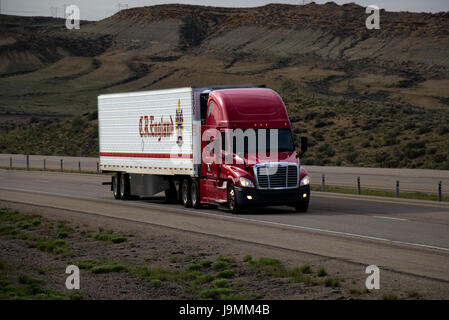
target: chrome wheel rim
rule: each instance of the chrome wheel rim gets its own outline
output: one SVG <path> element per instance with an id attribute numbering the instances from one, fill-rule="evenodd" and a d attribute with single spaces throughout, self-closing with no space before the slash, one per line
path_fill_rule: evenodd
<path id="1" fill-rule="evenodd" d="M 117 182 L 115 176 L 113 179 L 113 191 L 114 195 L 117 195 Z"/>
<path id="2" fill-rule="evenodd" d="M 120 193 L 123 197 L 124 193 L 124 189 L 125 189 L 124 187 L 125 183 L 124 179 L 125 180 L 124 176 L 121 176 L 120 181 Z"/>
<path id="3" fill-rule="evenodd" d="M 195 205 L 196 205 L 197 200 L 196 195 L 197 197 L 196 189 L 196 185 L 194 184 L 192 184 L 191 189 L 191 194 L 192 204 Z"/>
<path id="4" fill-rule="evenodd" d="M 183 183 L 182 189 L 183 201 L 185 203 L 187 203 L 188 196 L 187 193 L 187 184 Z"/>
<path id="5" fill-rule="evenodd" d="M 234 209 L 235 203 L 234 204 L 235 200 L 235 195 L 234 190 L 232 187 L 229 191 L 229 207 L 232 211 Z"/>

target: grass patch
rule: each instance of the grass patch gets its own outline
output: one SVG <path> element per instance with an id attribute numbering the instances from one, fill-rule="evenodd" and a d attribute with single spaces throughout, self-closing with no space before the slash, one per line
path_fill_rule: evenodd
<path id="1" fill-rule="evenodd" d="M 82 299 L 82 295 L 69 295 L 61 294 L 49 289 L 43 288 L 44 282 L 42 279 L 33 278 L 25 274 L 19 274 L 15 280 L 7 277 L 6 265 L 3 265 L 4 272 L 0 273 L 0 300 L 78 300 Z"/>
<path id="2" fill-rule="evenodd" d="M 194 284 L 203 284 L 212 282 L 215 278 L 214 275 L 208 274 L 202 274 L 197 276 L 194 282 L 196 283 Z"/>
<path id="3" fill-rule="evenodd" d="M 330 287 L 334 288 L 339 287 L 341 286 L 340 281 L 339 279 L 335 278 L 327 278 L 324 283 L 326 287 Z"/>
<path id="4" fill-rule="evenodd" d="M 91 269 L 92 273 L 99 274 L 108 273 L 125 271 L 126 269 L 126 267 L 120 264 L 108 264 L 110 265 L 105 265 L 93 266 Z"/>
<path id="5" fill-rule="evenodd" d="M 192 271 L 197 271 L 202 269 L 202 265 L 200 264 L 190 264 L 187 266 L 187 270 Z"/>
<path id="6" fill-rule="evenodd" d="M 207 260 L 202 261 L 200 263 L 201 267 L 206 268 L 210 268 L 212 266 L 213 262 L 214 261 Z"/>
<path id="7" fill-rule="evenodd" d="M 132 269 L 131 268 L 130 273 L 139 275 L 141 277 L 147 280 L 152 280 L 156 279 L 162 281 L 173 280 L 177 280 L 178 278 L 178 272 L 163 268 L 151 268 L 144 266 L 139 266 Z"/>
<path id="8" fill-rule="evenodd" d="M 304 265 L 300 267 L 299 266 L 299 271 L 304 274 L 311 274 L 312 272 L 312 270 L 310 266 L 306 264 Z"/>
<path id="9" fill-rule="evenodd" d="M 162 281 L 158 279 L 154 279 L 150 280 L 150 285 L 154 287 L 160 287 L 162 285 Z"/>
<path id="10" fill-rule="evenodd" d="M 222 300 L 229 300 L 231 296 L 232 290 L 228 288 L 214 288 L 210 289 L 206 289 L 199 293 L 199 297 L 203 299 Z"/>
<path id="11" fill-rule="evenodd" d="M 234 271 L 229 269 L 224 269 L 226 270 L 223 270 L 217 273 L 217 277 L 222 278 L 232 278 L 234 275 Z"/>
<path id="12" fill-rule="evenodd" d="M 319 277 L 323 277 L 328 275 L 325 269 L 324 268 L 320 268 L 319 270 L 318 268 L 317 275 Z"/>
<path id="13" fill-rule="evenodd" d="M 97 266 L 101 264 L 102 263 L 94 260 L 88 259 L 87 260 L 79 261 L 77 264 L 77 266 L 81 269 L 90 270 L 95 266 Z"/>
<path id="14" fill-rule="evenodd" d="M 211 268 L 217 270 L 222 269 L 228 266 L 229 264 L 228 262 L 222 261 L 216 261 L 211 264 Z"/>
<path id="15" fill-rule="evenodd" d="M 410 298 L 414 298 L 418 299 L 422 297 L 417 291 L 412 291 L 408 293 L 408 297 Z"/>
<path id="16" fill-rule="evenodd" d="M 385 294 L 382 296 L 382 300 L 396 300 L 399 298 L 396 295 L 391 293 L 392 294 Z"/>
<path id="17" fill-rule="evenodd" d="M 213 283 L 214 287 L 219 288 L 224 288 L 228 287 L 228 280 L 224 279 L 217 279 L 213 281 Z"/>
<path id="18" fill-rule="evenodd" d="M 94 237 L 95 239 L 103 241 L 110 241 L 113 243 L 121 243 L 126 241 L 127 239 L 127 237 L 123 235 L 119 234 L 116 234 L 111 230 L 104 231 L 103 229 L 100 229 L 99 233 L 97 233 Z"/>
<path id="19" fill-rule="evenodd" d="M 63 239 L 68 237 L 68 232 L 64 230 L 58 230 L 57 235 L 56 234 L 57 238 Z"/>
<path id="20" fill-rule="evenodd" d="M 35 245 L 39 250 L 49 252 L 55 254 L 59 254 L 67 251 L 66 243 L 64 240 L 56 239 L 57 240 L 51 239 L 41 239 L 36 242 Z"/>

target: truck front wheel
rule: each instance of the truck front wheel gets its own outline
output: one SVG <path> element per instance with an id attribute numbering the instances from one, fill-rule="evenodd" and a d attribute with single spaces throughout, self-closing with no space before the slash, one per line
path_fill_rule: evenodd
<path id="1" fill-rule="evenodd" d="M 120 175 L 121 177 L 120 173 L 116 173 L 112 178 L 112 188 L 113 194 L 115 199 L 119 199 L 121 198 L 120 191 Z"/>
<path id="2" fill-rule="evenodd" d="M 237 199 L 234 186 L 232 183 L 230 183 L 228 189 L 228 193 L 227 198 L 229 211 L 233 214 L 237 214 L 240 210 L 240 206 L 237 200 Z"/>
<path id="3" fill-rule="evenodd" d="M 184 206 L 184 207 L 188 208 L 192 206 L 191 197 L 191 184 L 190 179 L 186 178 L 187 179 L 183 179 L 181 191 L 181 195 L 182 203 Z"/>

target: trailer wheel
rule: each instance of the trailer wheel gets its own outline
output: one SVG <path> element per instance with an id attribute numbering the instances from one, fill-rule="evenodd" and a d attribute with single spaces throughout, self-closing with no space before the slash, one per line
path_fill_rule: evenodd
<path id="1" fill-rule="evenodd" d="M 199 184 L 197 180 L 193 180 L 191 184 L 191 197 L 192 207 L 196 209 L 200 208 L 201 207 L 200 198 L 200 189 Z"/>
<path id="2" fill-rule="evenodd" d="M 309 204 L 309 201 L 305 201 L 303 202 L 298 202 L 295 206 L 296 213 L 297 212 L 303 213 L 307 212 Z"/>
<path id="3" fill-rule="evenodd" d="M 119 199 L 121 198 L 120 189 L 119 180 L 120 182 L 120 173 L 116 173 L 112 178 L 112 188 L 113 194 L 115 199 Z"/>
<path id="4" fill-rule="evenodd" d="M 228 189 L 228 196 L 227 194 L 228 205 L 229 211 L 233 214 L 237 214 L 240 210 L 240 206 L 238 202 L 236 197 L 234 185 L 231 183 L 230 182 Z"/>
<path id="5" fill-rule="evenodd" d="M 187 179 L 183 179 L 181 191 L 182 199 L 182 203 L 184 206 L 184 207 L 188 208 L 192 206 L 191 197 L 191 184 L 190 179 L 186 178 Z"/>
<path id="6" fill-rule="evenodd" d="M 128 200 L 130 197 L 130 186 L 129 175 L 125 173 L 120 175 L 120 196 L 122 200 Z"/>

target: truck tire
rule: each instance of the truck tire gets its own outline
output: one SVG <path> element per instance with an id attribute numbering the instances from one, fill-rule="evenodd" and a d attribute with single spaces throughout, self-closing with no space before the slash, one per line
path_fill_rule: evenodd
<path id="1" fill-rule="evenodd" d="M 112 178 L 112 189 L 114 197 L 114 198 L 118 200 L 121 199 L 120 188 L 120 173 L 116 173 Z"/>
<path id="2" fill-rule="evenodd" d="M 235 190 L 233 183 L 230 183 L 228 189 L 228 196 L 227 194 L 228 206 L 229 210 L 232 214 L 236 214 L 239 213 L 240 209 L 240 206 L 238 202 L 236 197 Z"/>
<path id="3" fill-rule="evenodd" d="M 129 175 L 126 173 L 120 175 L 120 196 L 122 200 L 128 200 L 130 197 L 130 184 Z"/>
<path id="4" fill-rule="evenodd" d="M 200 197 L 200 188 L 199 184 L 197 180 L 193 180 L 191 184 L 191 199 L 192 207 L 196 209 L 197 209 L 201 208 Z"/>
<path id="5" fill-rule="evenodd" d="M 307 212 L 309 204 L 309 201 L 305 201 L 303 202 L 298 202 L 295 206 L 296 213 L 297 212 L 303 213 Z"/>
<path id="6" fill-rule="evenodd" d="M 184 207 L 188 208 L 192 206 L 191 199 L 191 182 L 189 178 L 185 178 L 182 182 L 181 193 L 181 200 Z"/>

